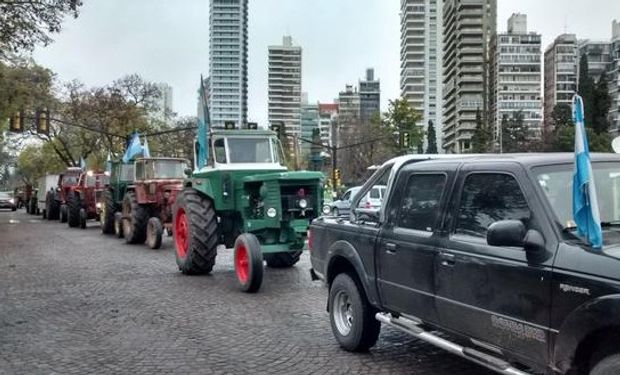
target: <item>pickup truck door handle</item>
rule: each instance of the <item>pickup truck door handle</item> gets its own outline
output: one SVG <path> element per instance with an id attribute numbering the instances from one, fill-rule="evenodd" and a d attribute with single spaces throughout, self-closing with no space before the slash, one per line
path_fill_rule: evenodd
<path id="1" fill-rule="evenodd" d="M 441 264 L 443 266 L 451 266 L 455 264 L 455 256 L 454 254 L 446 253 L 442 253 L 440 254 Z"/>
<path id="2" fill-rule="evenodd" d="M 386 251 L 389 254 L 395 254 L 398 246 L 394 243 L 385 243 Z"/>

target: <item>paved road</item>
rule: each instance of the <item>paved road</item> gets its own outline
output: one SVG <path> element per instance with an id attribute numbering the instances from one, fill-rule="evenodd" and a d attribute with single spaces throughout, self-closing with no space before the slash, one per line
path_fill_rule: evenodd
<path id="1" fill-rule="evenodd" d="M 0 374 L 101 373 L 117 374 L 192 373 L 219 374 L 389 374 L 491 374 L 482 368 L 384 327 L 377 346 L 365 354 L 353 354 L 342 351 L 334 341 L 325 309 L 326 289 L 320 284 L 309 279 L 309 258 L 305 254 L 296 267 L 286 270 L 267 269 L 261 292 L 255 296 L 238 292 L 232 268 L 231 251 L 220 251 L 213 275 L 190 277 L 181 275 L 176 268 L 171 238 L 165 238 L 163 248 L 155 251 L 143 246 L 128 245 L 114 238 L 101 235 L 97 223 L 92 222 L 87 230 L 70 229 L 64 224 L 43 221 L 20 210 L 16 213 L 0 210 Z"/>

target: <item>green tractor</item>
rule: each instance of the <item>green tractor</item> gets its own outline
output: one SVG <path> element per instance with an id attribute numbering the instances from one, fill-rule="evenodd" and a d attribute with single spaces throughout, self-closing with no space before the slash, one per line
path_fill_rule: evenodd
<path id="1" fill-rule="evenodd" d="M 177 264 L 183 274 L 210 274 L 215 263 L 218 244 L 234 249 L 234 268 L 242 290 L 246 292 L 257 292 L 261 285 L 263 274 L 263 260 L 269 267 L 280 268 L 291 267 L 298 261 L 304 249 L 309 223 L 321 214 L 323 198 L 323 176 L 322 172 L 298 171 L 288 171 L 284 165 L 282 149 L 275 132 L 256 129 L 255 124 L 248 124 L 254 129 L 234 129 L 234 124 L 228 123 L 224 129 L 208 129 L 208 112 L 200 119 L 194 159 L 194 171 L 187 170 L 189 178 L 184 181 L 184 188 L 177 196 L 173 212 L 173 229 Z"/>
<path id="2" fill-rule="evenodd" d="M 121 212 L 123 200 L 128 187 L 134 180 L 134 161 L 124 163 L 121 159 L 110 163 L 111 167 L 109 184 L 102 194 L 98 204 L 100 211 L 100 223 L 103 234 L 114 234 L 119 238 L 123 237 L 122 220 L 122 214 Z"/>

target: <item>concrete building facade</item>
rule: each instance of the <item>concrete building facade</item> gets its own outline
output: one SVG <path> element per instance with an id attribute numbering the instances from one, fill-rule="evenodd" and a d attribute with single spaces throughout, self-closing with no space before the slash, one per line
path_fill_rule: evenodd
<path id="1" fill-rule="evenodd" d="M 611 62 L 608 71 L 608 78 L 609 92 L 611 100 L 611 106 L 609 115 L 610 121 L 610 129 L 613 135 L 616 136 L 620 135 L 620 22 L 614 20 L 612 24 L 611 56 L 610 58 Z"/>
<path id="2" fill-rule="evenodd" d="M 564 34 L 557 37 L 546 49 L 544 55 L 544 114 L 544 121 L 543 138 L 548 139 L 554 128 L 552 117 L 552 112 L 556 105 L 562 103 L 571 105 L 573 96 L 577 88 L 577 71 L 578 67 L 577 46 L 577 40 L 575 34 Z"/>
<path id="3" fill-rule="evenodd" d="M 490 86 L 489 104 L 490 110 L 490 124 L 494 132 L 495 149 L 501 152 L 501 143 L 502 121 L 512 118 L 518 113 L 522 114 L 524 124 L 528 127 L 530 138 L 540 140 L 542 135 L 542 100 L 541 96 L 542 80 L 541 35 L 534 32 L 527 32 L 527 17 L 523 14 L 513 14 L 508 21 L 507 31 L 496 35 L 492 39 L 491 47 Z"/>
<path id="4" fill-rule="evenodd" d="M 433 122 L 437 135 L 437 148 L 441 151 L 442 117 L 442 70 L 443 0 L 401 0 L 400 18 L 401 22 L 400 69 L 400 81 L 401 97 L 405 98 L 412 107 L 422 115 L 422 126 L 427 129 L 429 121 Z"/>
<path id="5" fill-rule="evenodd" d="M 283 123 L 287 133 L 298 137 L 301 136 L 301 101 L 302 93 L 301 89 L 302 83 L 302 48 L 298 46 L 294 46 L 290 36 L 284 36 L 282 45 L 268 46 L 268 120 L 270 124 Z"/>
<path id="6" fill-rule="evenodd" d="M 497 0 L 445 0 L 443 6 L 443 129 L 442 149 L 449 153 L 460 153 L 469 151 L 471 147 L 471 141 L 476 125 L 476 114 L 479 110 L 483 114 L 488 113 L 489 78 L 489 60 L 490 40 L 496 29 L 497 5 Z"/>
<path id="7" fill-rule="evenodd" d="M 209 61 L 209 71 L 210 83 L 209 104 L 212 126 L 223 126 L 226 121 L 233 121 L 239 126 L 244 126 L 247 122 L 248 43 L 248 0 L 210 0 L 209 39 L 210 52 Z"/>
<path id="8" fill-rule="evenodd" d="M 367 68 L 365 79 L 359 81 L 360 111 L 360 119 L 362 123 L 366 124 L 370 123 L 370 121 L 375 114 L 380 113 L 380 81 L 374 77 L 374 68 Z"/>

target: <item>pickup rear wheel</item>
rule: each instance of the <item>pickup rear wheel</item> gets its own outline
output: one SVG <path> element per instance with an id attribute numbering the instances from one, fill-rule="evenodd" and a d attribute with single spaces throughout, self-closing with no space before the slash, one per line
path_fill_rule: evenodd
<path id="1" fill-rule="evenodd" d="M 597 362 L 591 370 L 590 369 L 589 375 L 613 375 L 620 374 L 620 354 L 613 354 L 603 358 Z"/>
<path id="2" fill-rule="evenodd" d="M 365 293 L 361 285 L 348 274 L 343 273 L 336 276 L 330 288 L 328 301 L 330 314 L 330 321 L 333 333 L 342 348 L 349 351 L 365 351 L 374 346 L 378 338 L 380 331 L 380 322 L 376 320 L 374 316 L 376 311 L 369 303 L 366 298 Z"/>

